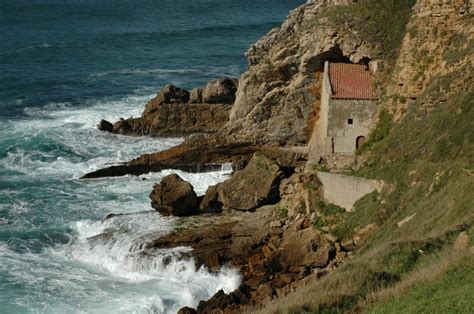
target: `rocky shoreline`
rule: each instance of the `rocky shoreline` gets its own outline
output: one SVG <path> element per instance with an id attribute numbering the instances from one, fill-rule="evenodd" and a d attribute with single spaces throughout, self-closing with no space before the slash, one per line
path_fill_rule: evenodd
<path id="1" fill-rule="evenodd" d="M 160 183 L 155 185 L 150 195 L 152 206 L 163 215 L 172 215 L 180 218 L 172 232 L 164 236 L 152 233 L 144 237 L 137 245 L 143 249 L 142 254 L 158 249 L 182 247 L 190 247 L 197 269 L 203 266 L 213 272 L 217 272 L 224 267 L 232 267 L 238 270 L 242 277 L 240 288 L 229 294 L 219 291 L 211 299 L 201 301 L 197 309 L 183 308 L 179 313 L 208 313 L 217 310 L 226 313 L 237 313 L 264 305 L 273 299 L 287 294 L 300 286 L 317 279 L 331 272 L 347 259 L 351 257 L 353 252 L 376 227 L 372 226 L 358 232 L 351 240 L 342 242 L 329 231 L 315 228 L 314 224 L 317 219 L 315 215 L 309 215 L 310 209 L 300 203 L 302 199 L 301 191 L 307 192 L 306 199 L 311 200 L 310 207 L 321 198 L 320 183 L 315 176 L 293 168 L 284 167 L 262 153 L 255 153 L 244 169 L 236 171 L 229 179 L 209 188 L 204 197 L 197 197 L 191 185 L 175 174 L 165 177 Z M 91 243 L 107 238 L 112 235 L 106 234 L 90 238 Z M 183 253 L 182 259 L 190 258 L 189 253 Z M 288 213 L 283 206 L 287 206 L 293 210 Z M 291 203 L 296 203 L 299 207 L 296 211 Z M 110 215 L 107 219 L 113 219 L 115 215 Z"/>
<path id="2" fill-rule="evenodd" d="M 231 163 L 234 170 L 233 175 L 225 181 L 209 188 L 203 197 L 197 197 L 191 186 L 176 175 L 164 178 L 162 182 L 155 185 L 150 196 L 154 208 L 164 215 L 180 216 L 176 229 L 166 236 L 149 235 L 140 245 L 146 250 L 190 246 L 197 267 L 205 266 L 213 272 L 230 265 L 240 272 L 242 279 L 240 288 L 229 294 L 219 291 L 209 300 L 201 300 L 197 309 L 183 308 L 179 313 L 237 313 L 261 307 L 273 299 L 284 296 L 298 287 L 327 274 L 351 257 L 352 253 L 377 226 L 371 225 L 355 231 L 352 237 L 344 240 L 336 237 L 330 227 L 318 227 L 317 205 L 323 200 L 320 183 L 315 174 L 308 148 L 319 113 L 320 104 L 321 72 L 325 61 L 364 63 L 372 67 L 376 62 L 378 46 L 340 30 L 317 15 L 330 5 L 353 2 L 333 0 L 329 1 L 312 1 L 292 11 L 284 24 L 261 39 L 248 52 L 249 68 L 238 81 L 227 78 L 214 79 L 204 87 L 189 91 L 170 85 L 165 86 L 156 97 L 147 104 L 141 117 L 122 119 L 114 123 L 100 121 L 99 129 L 112 133 L 135 136 L 190 136 L 181 144 L 164 151 L 144 155 L 123 164 L 115 165 L 86 174 L 83 179 L 128 175 L 138 175 L 168 169 L 177 169 L 189 172 L 202 172 L 220 169 L 222 164 Z M 318 22 L 322 27 L 308 27 Z M 100 241 L 99 236 L 90 241 Z"/>

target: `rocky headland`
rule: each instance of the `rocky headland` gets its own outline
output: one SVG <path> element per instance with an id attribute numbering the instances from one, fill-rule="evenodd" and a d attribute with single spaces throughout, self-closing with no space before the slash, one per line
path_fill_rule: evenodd
<path id="1" fill-rule="evenodd" d="M 238 313 L 267 306 L 292 311 L 288 304 L 274 303 L 291 293 L 313 288 L 321 294 L 309 301 L 297 298 L 293 310 L 330 309 L 353 310 L 367 305 L 366 298 L 403 280 L 402 273 L 387 266 L 401 262 L 389 254 L 407 249 L 416 262 L 434 240 L 440 248 L 450 242 L 448 234 L 468 230 L 472 224 L 472 212 L 450 216 L 449 223 L 436 225 L 442 215 L 451 215 L 450 211 L 437 209 L 438 204 L 445 204 L 446 208 L 464 208 L 462 195 L 447 203 L 433 196 L 444 188 L 438 183 L 447 180 L 444 159 L 448 156 L 454 165 L 462 165 L 450 172 L 457 178 L 455 194 L 472 188 L 472 169 L 464 164 L 472 148 L 467 126 L 453 143 L 447 129 L 432 130 L 423 126 L 426 121 L 440 121 L 448 114 L 435 111 L 456 98 L 458 108 L 449 113 L 454 125 L 465 126 L 472 110 L 472 93 L 472 22 L 469 1 L 402 1 L 398 4 L 369 1 L 313 0 L 292 11 L 282 26 L 271 31 L 247 51 L 249 67 L 239 80 L 224 78 L 213 80 L 204 87 L 189 91 L 170 85 L 166 86 L 146 105 L 142 117 L 123 119 L 114 123 L 100 121 L 99 128 L 104 131 L 133 136 L 187 136 L 183 143 L 167 150 L 141 156 L 126 163 L 115 165 L 87 174 L 83 178 L 136 175 L 168 169 L 198 172 L 220 169 L 223 163 L 231 163 L 235 173 L 225 181 L 209 188 L 204 196 L 198 197 L 190 184 L 175 175 L 168 176 L 154 186 L 150 195 L 152 207 L 163 214 L 180 217 L 175 229 L 167 235 L 151 234 L 143 238 L 142 246 L 145 250 L 190 246 L 197 267 L 204 266 L 213 271 L 229 265 L 238 269 L 242 277 L 241 287 L 228 295 L 221 290 L 209 300 L 202 300 L 197 309 L 183 308 L 180 313 Z M 350 165 L 328 164 L 315 150 L 313 143 L 320 118 L 322 77 L 325 61 L 365 64 L 374 76 L 380 110 L 379 123 L 365 146 L 352 156 Z M 317 176 L 317 171 L 328 171 L 383 180 L 387 183 L 355 204 L 355 214 L 325 201 L 322 184 Z M 437 138 L 434 134 L 446 134 L 439 140 L 459 153 L 435 158 L 445 146 L 429 143 Z M 412 219 L 420 226 L 404 233 L 399 230 Z M 431 217 L 425 215 L 416 204 L 430 204 Z M 371 246 L 355 254 L 367 238 Z M 319 282 L 332 292 L 322 294 Z M 419 190 L 420 199 L 405 186 Z M 322 277 L 332 273 L 336 274 L 323 282 Z M 337 269 L 347 262 L 351 267 Z M 341 288 L 343 280 L 352 282 Z M 89 240 L 101 242 L 101 236 Z M 403 133 L 409 129 L 417 134 Z M 403 271 L 413 271 L 408 265 Z M 406 141 L 399 147 L 401 137 Z"/>

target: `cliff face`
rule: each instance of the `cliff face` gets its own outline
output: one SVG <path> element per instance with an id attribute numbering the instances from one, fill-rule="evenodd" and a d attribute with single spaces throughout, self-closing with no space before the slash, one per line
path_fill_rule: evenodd
<path id="1" fill-rule="evenodd" d="M 432 1 L 418 1 L 413 8 L 413 13 L 407 27 L 407 31 L 403 39 L 398 58 L 390 81 L 387 85 L 387 93 L 388 97 L 386 106 L 400 118 L 407 109 L 410 101 L 418 98 L 426 91 L 435 78 L 455 73 L 459 81 L 472 80 L 470 69 L 474 61 L 474 31 L 470 9 L 474 5 L 474 1 L 458 0 L 448 1 L 434 0 Z M 459 83 L 450 90 L 446 90 L 446 96 L 458 92 L 460 87 Z M 423 106 L 432 106 L 426 102 Z M 466 81 L 460 85 L 465 85 Z"/>
<path id="2" fill-rule="evenodd" d="M 166 151 L 142 156 L 126 164 L 100 170 L 85 177 L 137 174 L 171 168 L 192 171 L 215 169 L 216 163 L 231 162 L 245 169 L 223 183 L 210 188 L 202 202 L 218 204 L 219 208 L 252 210 L 243 214 L 235 211 L 225 212 L 220 216 L 196 217 L 200 224 L 190 223 L 167 236 L 151 241 L 154 247 L 192 246 L 199 263 L 215 270 L 228 262 L 239 268 L 243 276 L 243 285 L 229 296 L 220 291 L 209 301 L 199 303 L 198 312 L 205 313 L 218 309 L 226 313 L 238 312 L 266 304 L 265 312 L 360 312 L 393 299 L 401 298 L 416 285 L 436 280 L 467 261 L 474 262 L 474 221 L 472 192 L 474 188 L 474 135 L 472 124 L 474 120 L 473 63 L 474 26 L 471 14 L 472 0 L 384 0 L 332 1 L 311 1 L 290 13 L 286 22 L 256 43 L 248 52 L 249 68 L 240 78 L 234 106 L 230 109 L 230 120 L 220 136 L 196 137 Z M 382 188 L 358 200 L 351 213 L 323 201 L 321 183 L 315 175 L 319 167 L 306 162 L 305 149 L 258 144 L 305 145 L 318 118 L 321 75 L 325 61 L 366 63 L 376 78 L 380 112 L 378 125 L 358 152 L 358 161 L 347 173 L 383 181 Z M 428 286 L 428 293 L 414 300 L 429 300 L 416 309 L 431 312 L 462 311 L 447 298 L 445 304 L 433 299 Z M 266 170 L 268 183 L 257 188 Z M 147 115 L 163 102 L 149 104 Z M 256 162 L 260 153 L 273 161 Z M 246 162 L 256 152 L 255 156 L 245 168 Z M 474 291 L 463 293 L 472 298 Z M 249 203 L 241 209 L 242 200 Z"/>
<path id="3" fill-rule="evenodd" d="M 378 58 L 377 43 L 371 42 L 350 32 L 351 25 L 341 26 L 330 22 L 328 18 L 322 14 L 324 10 L 336 4 L 347 4 L 353 1 L 328 0 L 324 1 L 312 1 L 294 10 L 280 28 L 271 31 L 248 50 L 249 68 L 240 79 L 235 103 L 231 111 L 227 130 L 235 139 L 249 141 L 282 142 L 290 144 L 306 144 L 312 131 L 312 124 L 317 118 L 320 93 L 320 76 L 323 69 L 324 61 L 362 62 L 367 63 Z"/>
<path id="4" fill-rule="evenodd" d="M 461 0 L 417 0 L 414 4 L 400 42 L 380 61 L 376 76 L 379 89 L 380 121 L 364 147 L 358 152 L 359 163 L 350 173 L 383 181 L 387 184 L 381 191 L 367 196 L 357 202 L 353 213 L 341 215 L 336 225 L 325 226 L 339 237 L 344 237 L 365 226 L 375 224 L 378 228 L 347 264 L 337 269 L 323 280 L 317 280 L 265 308 L 262 312 L 388 312 L 470 312 L 473 306 L 472 288 L 472 271 L 464 267 L 474 262 L 474 213 L 472 209 L 474 182 L 474 133 L 473 129 L 474 113 L 473 69 L 474 59 L 474 28 L 472 14 L 473 1 Z M 351 15 L 352 8 L 338 8 L 340 13 Z M 352 5 L 358 7 L 375 1 L 365 0 Z M 394 27 L 393 21 L 387 20 L 388 30 Z M 457 278 L 453 276 L 453 270 L 458 270 Z M 322 211 L 317 207 L 316 215 Z M 456 291 L 456 297 L 449 296 Z M 386 4 L 392 2 L 380 0 Z"/>

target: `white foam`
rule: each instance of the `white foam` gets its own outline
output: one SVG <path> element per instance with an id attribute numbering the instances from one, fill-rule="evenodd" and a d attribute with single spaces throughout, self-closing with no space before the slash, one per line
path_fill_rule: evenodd
<path id="1" fill-rule="evenodd" d="M 6 122 L 0 135 L 0 140 L 7 143 L 9 139 L 15 139 L 16 145 L 7 150 L 7 157 L 0 160 L 0 167 L 12 171 L 30 175 L 60 175 L 77 178 L 88 172 L 104 167 L 108 163 L 115 163 L 130 160 L 142 154 L 165 149 L 180 143 L 183 139 L 138 137 L 130 137 L 106 133 L 97 130 L 96 125 L 102 118 L 111 121 L 118 120 L 121 116 L 126 117 L 140 115 L 146 103 L 153 95 L 146 96 L 132 96 L 117 100 L 104 100 L 98 101 L 86 107 L 74 107 L 64 103 L 49 104 L 43 108 L 32 108 L 24 110 L 30 117 L 30 119 L 10 121 Z"/>
<path id="2" fill-rule="evenodd" d="M 22 239 L 8 244 L 0 243 L 0 270 L 9 276 L 9 280 L 38 293 L 15 296 L 14 302 L 27 312 L 62 313 L 66 312 L 103 313 L 117 312 L 158 313 L 173 313 L 183 306 L 197 306 L 198 301 L 210 297 L 221 288 L 228 292 L 238 287 L 240 277 L 234 269 L 223 269 L 217 274 L 210 273 L 205 269 L 196 270 L 192 258 L 184 254 L 190 253 L 190 248 L 185 247 L 168 250 L 151 250 L 144 256 L 143 239 L 148 233 L 164 234 L 173 228 L 173 220 L 161 216 L 151 208 L 148 196 L 154 184 L 170 173 L 175 172 L 193 185 L 197 193 L 203 195 L 208 186 L 224 180 L 232 170 L 227 164 L 221 171 L 197 174 L 168 170 L 157 173 L 150 173 L 139 177 L 129 176 L 96 180 L 78 180 L 79 176 L 108 164 L 128 160 L 145 153 L 162 150 L 179 143 L 181 139 L 135 138 L 99 132 L 94 125 L 102 118 L 114 121 L 120 116 L 139 115 L 150 96 L 134 96 L 118 100 L 104 100 L 82 108 L 75 108 L 67 104 L 51 104 L 44 109 L 27 109 L 29 119 L 4 122 L 1 127 L 0 142 L 14 144 L 2 147 L 7 155 L 0 160 L 0 170 L 10 172 L 3 178 L 7 184 L 25 184 L 25 189 L 5 190 L 1 194 L 15 200 L 15 204 L 0 204 L 0 208 L 8 205 L 8 223 L 12 222 L 18 230 L 41 230 L 38 224 L 63 225 L 65 220 L 74 220 L 70 243 L 48 250 L 43 253 L 16 252 L 7 245 L 23 248 Z M 101 223 L 98 219 L 108 212 L 121 213 L 147 212 L 143 214 L 116 217 Z M 115 235 L 102 241 L 91 242 L 87 239 L 112 230 Z M 25 221 L 24 214 L 34 210 L 38 220 L 33 222 Z M 23 195 L 36 194 L 33 200 Z M 34 187 L 24 182 L 38 182 Z M 51 208 L 60 212 L 52 215 Z"/>
<path id="3" fill-rule="evenodd" d="M 93 266 L 117 280 L 124 280 L 134 285 L 153 285 L 153 291 L 141 295 L 141 302 L 137 303 L 136 299 L 130 302 L 121 303 L 120 310 L 128 311 L 131 303 L 136 310 L 136 305 L 140 304 L 139 309 L 145 311 L 154 310 L 160 313 L 165 312 L 169 313 L 176 312 L 181 306 L 196 306 L 200 300 L 209 298 L 220 289 L 230 292 L 236 289 L 240 283 L 240 276 L 234 269 L 224 268 L 218 274 L 213 274 L 204 268 L 196 270 L 194 262 L 191 256 L 192 249 L 188 247 L 178 247 L 170 249 L 145 249 L 141 244 L 146 243 L 147 235 L 154 233 L 153 239 L 169 231 L 173 224 L 173 219 L 168 219 L 153 211 L 133 215 L 117 216 L 106 220 L 103 224 L 90 221 L 80 221 L 72 225 L 78 233 L 74 241 L 60 250 L 53 251 L 52 253 Z M 99 234 L 104 234 L 95 238 L 90 238 Z"/>

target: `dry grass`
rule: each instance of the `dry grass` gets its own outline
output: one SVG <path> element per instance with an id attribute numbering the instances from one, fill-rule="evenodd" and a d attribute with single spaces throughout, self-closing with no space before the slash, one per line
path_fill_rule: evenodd
<path id="1" fill-rule="evenodd" d="M 368 295 L 366 299 L 358 304 L 357 309 L 371 308 L 379 303 L 384 302 L 390 299 L 403 297 L 413 286 L 420 284 L 429 284 L 438 280 L 444 276 L 464 259 L 474 258 L 474 253 L 468 250 L 463 252 L 453 250 L 451 247 L 446 248 L 440 256 L 435 257 L 433 262 L 425 267 L 420 267 L 408 275 L 401 281 L 394 286 L 376 291 Z"/>
<path id="2" fill-rule="evenodd" d="M 474 180 L 471 174 L 474 157 L 474 130 L 471 125 L 474 120 L 474 92 L 468 87 L 461 91 L 462 82 L 454 76 L 436 77 L 424 95 L 410 105 L 409 110 L 403 120 L 392 126 L 390 132 L 369 148 L 370 159 L 360 173 L 369 177 L 386 180 L 393 187 L 376 195 L 369 196 L 357 203 L 355 212 L 347 214 L 345 231 L 376 222 L 380 227 L 365 243 L 352 259 L 329 275 L 300 288 L 289 296 L 276 300 L 264 309 L 258 309 L 256 313 L 329 313 L 373 311 L 386 312 L 396 311 L 397 306 L 421 306 L 433 311 L 439 303 L 449 309 L 454 299 L 460 298 L 461 311 L 474 306 L 474 288 L 463 289 L 456 286 L 455 281 L 474 273 L 473 258 L 453 253 L 452 246 L 459 232 L 467 230 L 472 242 L 474 233 L 474 202 L 473 198 Z M 460 92 L 448 97 L 448 101 L 440 102 L 430 111 L 424 110 L 422 104 L 446 96 L 446 92 L 455 88 Z M 397 222 L 416 213 L 412 219 L 401 227 L 397 227 Z M 473 266 L 465 269 L 456 266 L 462 264 L 467 257 Z M 443 289 L 450 289 L 451 297 L 443 298 Z M 456 270 L 456 278 L 450 275 L 452 269 Z M 430 299 L 430 293 L 436 294 L 436 299 Z M 417 302 L 417 297 L 426 303 Z M 473 69 L 467 68 L 466 73 Z"/>

